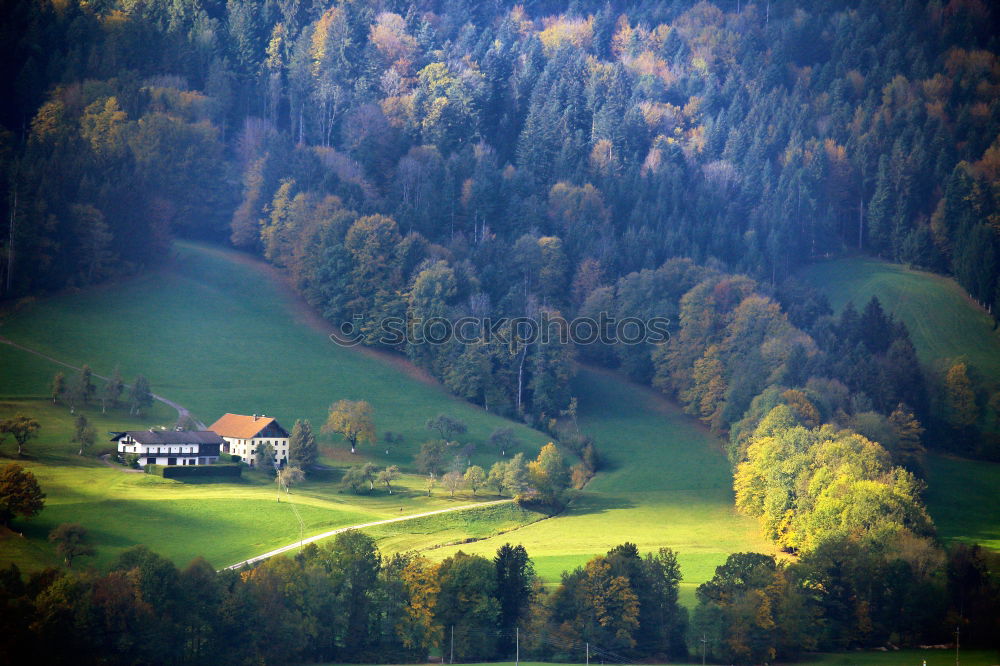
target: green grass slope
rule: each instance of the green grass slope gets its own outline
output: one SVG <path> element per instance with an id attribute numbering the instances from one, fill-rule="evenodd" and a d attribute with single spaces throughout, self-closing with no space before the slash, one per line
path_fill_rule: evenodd
<path id="1" fill-rule="evenodd" d="M 398 360 L 332 344 L 323 327 L 263 265 L 236 252 L 179 242 L 172 260 L 148 275 L 116 284 L 28 303 L 0 320 L 0 335 L 75 365 L 88 363 L 102 375 L 119 363 L 127 379 L 140 372 L 148 376 L 155 391 L 188 407 L 199 418 L 209 423 L 224 411 L 271 414 L 289 426 L 295 418 L 310 418 L 318 427 L 330 403 L 339 398 L 366 399 L 374 405 L 379 429 L 403 433 L 406 442 L 387 453 L 381 444 L 352 457 L 340 446 L 325 449 L 329 463 L 364 460 L 409 465 L 414 450 L 431 435 L 424 427 L 426 418 L 445 411 L 468 422 L 471 440 L 482 442 L 496 426 L 513 424 L 455 398 Z M 752 521 L 734 513 L 729 469 L 715 439 L 653 391 L 628 383 L 612 373 L 584 369 L 573 386 L 580 400 L 580 426 L 596 439 L 611 468 L 599 475 L 566 514 L 548 519 L 509 507 L 432 517 L 371 530 L 386 549 L 430 548 L 449 543 L 489 554 L 503 541 L 524 542 L 546 580 L 623 541 L 634 541 L 645 551 L 668 545 L 681 552 L 686 596 L 733 550 L 769 550 Z M 42 399 L 57 365 L 6 345 L 0 345 L 0 396 L 8 397 L 0 415 L 20 410 L 38 415 L 46 427 L 30 461 L 48 495 L 48 507 L 36 519 L 15 524 L 26 536 L 4 535 L 2 557 L 33 566 L 51 563 L 54 557 L 44 535 L 60 521 L 81 521 L 98 539 L 98 566 L 132 543 L 144 542 L 182 563 L 199 553 L 220 566 L 298 539 L 299 527 L 287 504 L 294 501 L 306 524 L 305 535 L 344 525 L 474 501 L 466 492 L 453 499 L 440 487 L 427 499 L 420 477 L 404 477 L 400 494 L 360 497 L 339 493 L 332 484 L 338 473 L 303 485 L 276 503 L 273 485 L 254 475 L 237 484 L 192 484 L 128 474 L 76 456 L 68 444 L 71 418 L 66 410 Z M 99 432 L 133 427 L 121 413 L 96 420 Z M 547 438 L 523 426 L 516 426 L 531 455 Z M 171 424 L 174 414 L 159 405 L 141 425 Z M 475 462 L 490 465 L 494 455 L 481 447 Z M 442 556 L 456 547 L 432 549 Z"/>
<path id="2" fill-rule="evenodd" d="M 523 543 L 534 560 L 537 572 L 547 581 L 558 580 L 559 573 L 626 541 L 635 542 L 644 553 L 666 545 L 679 552 L 684 580 L 682 592 L 685 601 L 692 600 L 694 587 L 712 576 L 730 553 L 741 551 L 773 552 L 773 547 L 760 536 L 756 522 L 735 512 L 729 466 L 719 444 L 707 431 L 656 392 L 627 381 L 613 372 L 584 368 L 574 380 L 573 389 L 579 400 L 580 428 L 595 438 L 599 450 L 610 466 L 598 475 L 565 513 L 522 528 L 515 533 L 435 551 L 435 556 L 444 556 L 459 550 L 488 554 L 507 541 Z"/>
<path id="3" fill-rule="evenodd" d="M 188 407 L 196 417 L 209 424 L 225 412 L 268 414 L 290 428 L 296 418 L 309 418 L 318 430 L 331 403 L 338 399 L 365 399 L 374 405 L 378 430 L 393 430 L 406 436 L 406 446 L 386 456 L 381 446 L 380 460 L 409 465 L 412 452 L 432 435 L 423 427 L 426 419 L 444 411 L 467 421 L 472 440 L 484 440 L 498 425 L 516 425 L 520 437 L 537 447 L 544 443 L 543 435 L 492 415 L 448 394 L 445 390 L 394 360 L 334 345 L 309 311 L 300 306 L 264 266 L 235 252 L 194 244 L 176 243 L 174 258 L 161 269 L 124 283 L 44 299 L 2 319 L 0 335 L 76 366 L 87 363 L 99 374 L 108 375 L 118 363 L 128 381 L 137 374 L 146 374 L 154 391 Z M 49 363 L 41 373 L 36 359 L 20 357 L 4 367 L 0 394 L 46 394 L 45 384 L 57 368 Z"/>
<path id="4" fill-rule="evenodd" d="M 58 564 L 46 535 L 61 522 L 78 522 L 86 527 L 98 554 L 80 562 L 104 568 L 125 548 L 143 542 L 182 566 L 199 554 L 222 567 L 311 535 L 346 526 L 475 502 L 465 494 L 452 498 L 439 493 L 427 498 L 421 478 L 408 475 L 396 483 L 392 496 L 381 492 L 368 497 L 341 493 L 335 483 L 338 473 L 329 473 L 292 488 L 291 494 L 278 493 L 273 481 L 261 474 L 246 471 L 242 480 L 222 482 L 185 482 L 125 471 L 91 456 L 79 457 L 70 442 L 74 419 L 65 408 L 43 400 L 0 401 L 0 419 L 18 412 L 32 414 L 44 425 L 38 439 L 29 442 L 24 459 L 17 459 L 11 442 L 0 451 L 0 465 L 13 459 L 32 471 L 46 495 L 44 511 L 30 520 L 15 520 L 14 531 L 0 530 L 0 566 L 12 561 L 27 570 Z M 99 410 L 87 411 L 87 417 L 100 433 L 117 428 L 139 428 L 150 421 L 114 415 L 102 416 Z M 521 518 L 525 523 L 536 518 L 526 514 L 504 516 L 507 524 Z M 489 533 L 491 516 L 483 516 L 479 530 Z M 165 407 L 160 407 L 150 417 L 164 416 Z"/>
<path id="5" fill-rule="evenodd" d="M 800 273 L 804 281 L 825 294 L 837 313 L 851 300 L 859 310 L 874 296 L 878 297 L 884 309 L 906 324 L 921 361 L 937 369 L 953 359 L 964 358 L 983 375 L 1000 380 L 1000 331 L 994 330 L 992 318 L 972 302 L 953 279 L 870 258 L 855 257 L 814 264 Z"/>
<path id="6" fill-rule="evenodd" d="M 326 461 L 336 465 L 372 460 L 378 464 L 410 465 L 414 451 L 432 434 L 423 427 L 427 418 L 446 411 L 468 423 L 470 440 L 483 442 L 497 426 L 514 426 L 532 456 L 546 439 L 542 434 L 486 412 L 456 398 L 395 359 L 333 345 L 324 329 L 263 265 L 237 253 L 199 245 L 179 243 L 174 258 L 152 273 L 116 284 L 25 303 L 0 319 L 0 336 L 74 365 L 89 364 L 99 374 L 109 374 L 117 363 L 128 380 L 140 372 L 149 378 L 154 391 L 190 408 L 195 416 L 208 423 L 227 411 L 275 415 L 289 428 L 296 418 L 309 418 L 318 430 L 330 403 L 341 398 L 368 400 L 375 406 L 377 429 L 403 433 L 405 442 L 388 450 L 380 443 L 351 456 L 343 445 L 323 446 Z M 338 527 L 473 502 L 465 492 L 452 499 L 439 489 L 428 499 L 422 478 L 406 475 L 393 495 L 357 496 L 338 492 L 336 472 L 294 489 L 292 495 L 277 503 L 273 483 L 253 473 L 239 483 L 185 483 L 123 473 L 92 458 L 79 458 L 69 443 L 73 423 L 67 409 L 45 400 L 52 375 L 64 367 L 11 346 L 0 343 L 0 418 L 21 412 L 36 416 L 44 427 L 23 463 L 34 471 L 48 496 L 46 509 L 35 519 L 15 521 L 14 532 L 0 533 L 0 564 L 11 560 L 28 569 L 54 564 L 54 553 L 45 536 L 60 522 L 78 521 L 90 530 L 99 553 L 92 563 L 102 567 L 127 546 L 142 542 L 183 564 L 199 553 L 222 566 L 294 541 L 300 536 L 299 523 L 287 503 L 294 502 L 305 524 L 305 536 Z M 96 409 L 88 413 L 100 435 L 115 430 L 174 424 L 176 414 L 158 402 L 145 419 L 135 420 L 118 410 L 103 417 Z M 515 516 L 470 519 L 469 534 L 490 534 L 510 527 Z M 494 456 L 482 446 L 475 461 L 489 465 Z M 10 442 L 0 452 L 0 464 L 15 454 Z"/>
<path id="7" fill-rule="evenodd" d="M 935 521 L 939 536 L 946 541 L 961 541 L 967 543 L 977 543 L 1000 552 L 1000 504 L 997 499 L 1000 486 L 1000 464 L 976 461 L 941 455 L 929 455 L 925 463 L 928 478 L 925 496 L 929 512 Z"/>

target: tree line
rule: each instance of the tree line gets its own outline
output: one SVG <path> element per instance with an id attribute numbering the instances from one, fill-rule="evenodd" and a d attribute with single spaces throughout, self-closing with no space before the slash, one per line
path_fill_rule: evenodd
<path id="1" fill-rule="evenodd" d="M 391 663 L 422 662 L 435 652 L 464 662 L 512 658 L 579 662 L 586 650 L 594 660 L 684 660 L 703 652 L 712 661 L 747 664 L 794 658 L 809 650 L 946 641 L 956 621 L 961 623 L 963 646 L 995 645 L 1000 588 L 989 573 L 991 556 L 976 547 L 958 545 L 946 555 L 913 548 L 903 557 L 884 563 L 871 553 L 844 550 L 846 544 L 820 550 L 793 563 L 754 553 L 733 553 L 697 591 L 698 603 L 691 616 L 677 601 L 681 574 L 676 553 L 667 547 L 644 555 L 627 542 L 564 574 L 551 592 L 541 586 L 525 548 L 505 544 L 491 558 L 459 552 L 435 562 L 415 553 L 382 555 L 371 537 L 352 530 L 322 546 L 311 543 L 294 556 L 276 556 L 251 569 L 216 571 L 200 557 L 182 569 L 141 545 L 122 552 L 105 572 L 48 569 L 23 576 L 15 564 L 0 572 L 1 621 L 4 631 L 0 654 L 11 663 L 32 654 L 51 662 L 109 663 L 266 664 L 330 662 Z M 62 526 L 58 541 L 74 552 L 88 554 L 71 526 Z"/>

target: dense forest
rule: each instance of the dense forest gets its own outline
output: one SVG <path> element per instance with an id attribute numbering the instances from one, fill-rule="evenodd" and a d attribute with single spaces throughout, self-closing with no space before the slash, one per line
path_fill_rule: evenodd
<path id="1" fill-rule="evenodd" d="M 140 271 L 162 262 L 171 235 L 230 241 L 285 269 L 311 303 L 332 321 L 356 323 L 372 345 L 384 318 L 572 316 L 595 306 L 595 294 L 621 280 L 641 291 L 640 271 L 655 271 L 674 256 L 720 272 L 749 275 L 771 293 L 804 261 L 857 250 L 952 275 L 991 312 L 998 295 L 998 187 L 1000 180 L 1000 62 L 995 54 L 998 14 L 981 1 L 715 4 L 674 1 L 637 6 L 536 3 L 507 7 L 474 3 L 232 2 L 8 2 L 2 43 L 6 100 L 0 109 L 8 232 L 3 242 L 3 295 L 11 298 Z M 458 394 L 498 412 L 551 418 L 567 407 L 574 349 L 561 345 L 503 344 L 484 336 L 475 345 L 396 344 Z M 620 304 L 629 315 L 676 314 L 667 296 Z"/>
<path id="2" fill-rule="evenodd" d="M 9 300 L 136 274 L 168 260 L 171 237 L 227 242 L 262 257 L 284 272 L 313 308 L 366 344 L 389 346 L 429 371 L 458 396 L 570 439 L 560 420 L 575 409 L 570 382 L 577 360 L 613 367 L 668 394 L 728 442 L 738 509 L 759 519 L 764 533 L 796 561 L 790 567 L 764 555 L 740 554 L 701 589 L 690 627 L 715 636 L 716 658 L 747 663 L 794 655 L 794 648 L 838 648 L 939 639 L 956 618 L 986 637 L 994 629 L 955 601 L 954 576 L 977 576 L 986 617 L 997 607 L 997 589 L 978 550 L 941 550 L 921 497 L 925 443 L 965 455 L 1000 459 L 1000 385 L 959 361 L 943 372 L 922 368 L 907 330 L 874 300 L 833 313 L 823 297 L 794 281 L 795 269 L 825 257 L 858 251 L 952 276 L 995 317 L 1000 309 L 1000 12 L 981 0 L 803 2 L 481 3 L 463 1 L 133 0 L 5 0 L 0 42 L 4 96 L 0 104 L 0 182 L 9 230 L 0 249 L 1 294 Z M 385 340 L 383 322 L 503 318 L 561 321 L 602 317 L 670 320 L 668 342 L 579 344 L 492 336 L 484 326 L 467 341 Z M 612 560 L 569 573 L 547 603 L 538 633 L 578 616 L 572 581 L 616 587 L 641 567 Z M 274 594 L 279 567 L 297 567 L 294 576 L 322 575 L 325 555 L 216 580 L 235 601 Z M 683 640 L 661 634 L 647 651 L 634 643 L 643 630 L 643 601 L 621 598 L 637 619 L 606 640 L 634 656 L 681 655 Z M 12 573 L 4 585 L 37 607 L 54 586 L 94 594 L 132 579 L 24 582 Z M 295 658 L 369 659 L 334 651 L 337 638 L 317 635 Z M 415 658 L 403 638 L 381 654 Z M 736 647 L 732 633 L 748 626 L 756 643 Z M 469 655 L 507 654 L 494 645 Z M 585 438 L 563 444 L 582 452 Z"/>

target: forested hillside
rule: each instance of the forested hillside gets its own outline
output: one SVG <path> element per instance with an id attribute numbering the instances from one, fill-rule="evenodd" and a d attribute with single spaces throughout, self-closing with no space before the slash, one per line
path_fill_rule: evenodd
<path id="1" fill-rule="evenodd" d="M 287 270 L 314 306 L 333 321 L 359 321 L 369 344 L 384 317 L 574 315 L 596 289 L 677 255 L 776 285 L 800 263 L 853 248 L 954 275 L 977 300 L 991 308 L 997 297 L 997 182 L 1000 177 L 1000 64 L 995 53 L 996 13 L 984 2 L 775 2 L 730 6 L 671 1 L 641 5 L 534 3 L 509 7 L 476 3 L 151 2 L 6 2 L 4 27 L 3 167 L 9 233 L 3 241 L 3 292 L 6 298 L 97 281 L 157 263 L 171 234 L 232 241 Z M 480 344 L 406 349 L 457 393 L 499 411 L 553 415 L 567 406 L 571 353 L 564 345 L 503 346 L 484 337 Z M 658 315 L 655 303 L 631 308 Z"/>
<path id="2" fill-rule="evenodd" d="M 0 250 L 0 296 L 10 301 L 143 272 L 163 262 L 175 236 L 232 244 L 272 262 L 348 341 L 392 348 L 427 370 L 457 396 L 545 430 L 582 460 L 573 474 L 580 487 L 601 467 L 600 451 L 578 426 L 571 380 L 579 360 L 614 368 L 671 396 L 727 442 L 738 510 L 759 520 L 763 532 L 794 564 L 753 553 L 734 554 L 699 591 L 691 630 L 713 637 L 709 654 L 725 663 L 763 663 L 801 651 L 940 642 L 960 623 L 963 641 L 994 642 L 999 594 L 993 557 L 973 547 L 943 552 L 923 503 L 925 442 L 961 454 L 1000 458 L 1000 386 L 958 361 L 928 382 L 907 329 L 874 299 L 833 313 L 823 296 L 791 279 L 795 270 L 820 258 L 858 252 L 950 275 L 994 317 L 1000 296 L 1000 11 L 983 0 L 688 2 L 534 2 L 297 0 L 4 0 L 0 31 L 0 182 L 6 227 Z M 572 623 L 598 605 L 580 589 L 622 590 L 613 641 L 636 658 L 684 655 L 681 617 L 672 615 L 670 633 L 648 638 L 650 605 L 623 593 L 642 571 L 625 550 L 566 575 L 537 625 L 580 642 L 609 622 Z M 661 339 L 579 341 L 497 335 L 487 322 L 512 317 L 535 323 L 601 319 L 668 324 Z M 412 625 L 425 639 L 384 634 L 392 649 L 377 645 L 373 623 L 362 644 L 319 632 L 292 658 L 370 658 L 333 648 L 354 643 L 409 659 L 439 642 L 444 625 L 465 613 L 458 607 Z M 219 580 L 233 597 L 272 590 L 266 568 Z M 313 577 L 326 565 L 313 555 L 274 564 Z M 382 623 L 414 599 L 388 586 Z M 432 343 L 429 329 L 410 324 L 439 321 L 448 333 Z M 30 597 L 11 573 L 12 598 Z M 471 655 L 500 654 L 489 645 Z M 276 608 L 293 602 L 275 593 Z"/>

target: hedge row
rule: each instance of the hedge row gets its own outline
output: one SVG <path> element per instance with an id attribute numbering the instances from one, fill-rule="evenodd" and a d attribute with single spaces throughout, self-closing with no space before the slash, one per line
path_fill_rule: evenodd
<path id="1" fill-rule="evenodd" d="M 172 479 L 187 478 L 226 477 L 241 477 L 242 466 L 238 464 L 224 464 L 181 466 L 147 464 L 144 469 L 146 473 Z"/>

